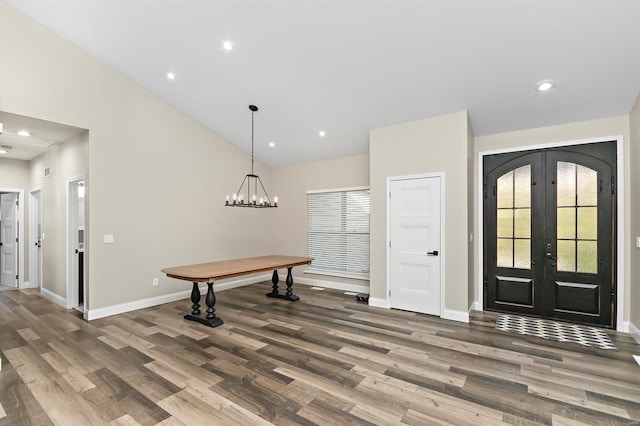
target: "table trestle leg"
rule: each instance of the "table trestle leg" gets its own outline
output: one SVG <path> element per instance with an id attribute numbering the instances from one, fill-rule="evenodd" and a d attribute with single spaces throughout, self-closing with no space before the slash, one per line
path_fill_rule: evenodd
<path id="1" fill-rule="evenodd" d="M 287 286 L 285 294 L 280 294 L 278 288 L 279 279 L 278 275 L 277 270 L 274 270 L 272 277 L 272 282 L 273 284 L 271 292 L 266 294 L 266 296 L 271 297 L 279 298 L 291 301 L 296 301 L 300 298 L 292 292 L 293 281 L 292 272 L 292 267 L 287 267 L 288 271 L 287 273 L 286 284 Z"/>
<path id="2" fill-rule="evenodd" d="M 198 283 L 197 282 L 193 282 L 193 286 L 191 294 L 191 300 L 193 304 L 192 306 L 192 310 L 191 314 L 194 315 L 199 315 L 200 313 L 200 305 L 199 303 L 201 296 L 199 289 Z"/>
<path id="3" fill-rule="evenodd" d="M 207 294 L 205 300 L 207 306 L 206 317 L 202 317 L 199 303 L 201 295 L 197 282 L 194 282 L 191 295 L 192 307 L 192 313 L 184 316 L 185 319 L 198 322 L 211 327 L 216 327 L 224 324 L 223 320 L 215 315 L 215 310 L 214 306 L 216 302 L 215 294 L 213 288 L 213 283 L 209 281 Z"/>

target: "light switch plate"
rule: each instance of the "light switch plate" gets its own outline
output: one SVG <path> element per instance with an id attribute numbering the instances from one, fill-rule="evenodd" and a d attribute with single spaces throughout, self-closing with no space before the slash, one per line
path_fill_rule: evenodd
<path id="1" fill-rule="evenodd" d="M 105 244 L 109 244 L 114 242 L 114 238 L 113 235 L 104 235 L 103 239 Z"/>
<path id="2" fill-rule="evenodd" d="M 637 236 L 636 239 L 636 247 L 639 248 L 640 248 L 640 236 Z"/>

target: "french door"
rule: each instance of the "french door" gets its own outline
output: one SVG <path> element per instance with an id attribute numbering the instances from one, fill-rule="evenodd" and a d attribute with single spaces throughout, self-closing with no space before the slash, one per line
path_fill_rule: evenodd
<path id="1" fill-rule="evenodd" d="M 489 310 L 519 313 L 615 328 L 615 222 L 616 142 L 604 142 L 584 145 L 484 156 L 484 296 L 485 307 Z"/>

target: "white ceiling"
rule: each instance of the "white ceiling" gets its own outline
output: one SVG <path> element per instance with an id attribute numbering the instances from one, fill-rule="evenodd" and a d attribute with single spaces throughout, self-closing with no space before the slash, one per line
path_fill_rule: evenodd
<path id="1" fill-rule="evenodd" d="M 628 114 L 640 90 L 640 0 L 220 0 L 5 0 L 245 150 L 250 151 L 250 103 L 261 107 L 255 118 L 256 158 L 275 166 L 368 152 L 369 129 L 468 109 L 475 136 L 624 114 Z M 544 79 L 556 80 L 556 88 L 547 94 L 534 91 L 535 83 Z M 234 50 L 226 53 L 220 45 L 225 39 L 234 42 Z M 177 74 L 173 82 L 166 78 L 167 71 Z M 327 131 L 324 139 L 318 136 L 319 129 Z"/>
<path id="2" fill-rule="evenodd" d="M 0 136 L 0 147 L 10 147 L 7 154 L 0 154 L 0 158 L 7 158 L 27 161 L 35 158 L 45 152 L 57 143 L 66 141 L 88 130 L 51 122 L 18 115 L 0 111 L 0 121 L 3 125 L 3 130 Z M 26 130 L 32 134 L 29 136 L 21 136 L 17 133 L 22 130 Z"/>

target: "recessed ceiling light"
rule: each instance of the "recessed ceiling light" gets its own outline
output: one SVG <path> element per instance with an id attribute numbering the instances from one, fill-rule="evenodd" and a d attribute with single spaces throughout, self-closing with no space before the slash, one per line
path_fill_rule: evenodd
<path id="1" fill-rule="evenodd" d="M 21 130 L 17 132 L 18 135 L 26 137 L 31 135 L 30 132 L 29 132 L 25 130 Z"/>
<path id="2" fill-rule="evenodd" d="M 227 40 L 222 43 L 223 49 L 226 51 L 230 51 L 233 49 L 233 45 L 232 42 Z"/>
<path id="3" fill-rule="evenodd" d="M 275 147 L 275 143 L 273 142 L 269 142 L 269 147 L 271 147 L 271 148 Z"/>
<path id="4" fill-rule="evenodd" d="M 1 148 L 0 149 L 0 154 L 7 154 L 8 152 L 8 151 Z"/>
<path id="5" fill-rule="evenodd" d="M 167 74 L 167 78 L 170 80 L 175 80 L 176 77 L 174 73 L 170 72 L 168 73 Z"/>
<path id="6" fill-rule="evenodd" d="M 326 132 L 322 130 L 318 132 L 319 136 L 323 137 L 326 136 Z"/>
<path id="7" fill-rule="evenodd" d="M 551 80 L 543 80 L 536 84 L 536 90 L 540 92 L 545 92 L 551 90 L 555 85 L 555 81 Z"/>

